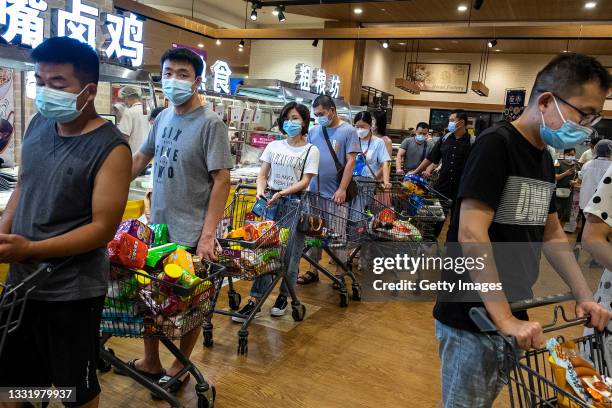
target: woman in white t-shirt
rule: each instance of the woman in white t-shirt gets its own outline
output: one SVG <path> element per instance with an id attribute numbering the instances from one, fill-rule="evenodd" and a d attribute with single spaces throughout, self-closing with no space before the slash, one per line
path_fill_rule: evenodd
<path id="1" fill-rule="evenodd" d="M 279 128 L 287 139 L 270 142 L 265 149 L 260 159 L 262 163 L 257 182 L 257 197 L 267 197 L 267 208 L 264 214 L 264 218 L 271 219 L 281 219 L 283 210 L 296 207 L 291 205 L 292 200 L 299 200 L 299 194 L 307 189 L 313 176 L 318 175 L 319 159 L 320 154 L 317 147 L 307 142 L 306 137 L 310 120 L 310 111 L 306 106 L 292 102 L 283 107 L 278 120 Z M 287 248 L 287 254 L 297 253 L 289 261 L 287 268 L 287 282 L 284 280 L 278 297 L 270 312 L 273 317 L 283 316 L 287 308 L 289 291 L 286 285 L 287 283 L 295 287 L 303 243 L 293 239 L 288 245 L 297 249 Z M 258 301 L 263 297 L 273 280 L 272 275 L 266 274 L 256 278 L 253 283 L 248 303 L 238 312 L 246 318 L 232 317 L 235 322 L 243 322 L 253 311 L 258 306 Z"/>

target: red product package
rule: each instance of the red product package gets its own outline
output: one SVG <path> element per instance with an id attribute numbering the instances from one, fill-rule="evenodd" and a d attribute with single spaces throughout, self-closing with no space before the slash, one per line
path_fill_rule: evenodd
<path id="1" fill-rule="evenodd" d="M 147 245 L 138 239 L 124 232 L 116 235 L 114 239 L 109 243 L 107 248 L 110 261 L 133 269 L 141 269 L 145 264 L 148 251 Z"/>
<path id="2" fill-rule="evenodd" d="M 154 234 L 150 227 L 135 219 L 131 219 L 123 222 L 119 226 L 116 235 L 123 233 L 127 233 L 133 237 L 138 239 L 144 243 L 149 247 L 153 244 Z"/>

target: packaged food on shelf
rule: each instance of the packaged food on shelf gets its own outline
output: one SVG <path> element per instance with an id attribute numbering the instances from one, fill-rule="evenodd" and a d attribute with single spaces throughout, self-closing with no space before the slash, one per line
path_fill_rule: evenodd
<path id="1" fill-rule="evenodd" d="M 110 261 L 133 269 L 142 269 L 145 264 L 148 249 L 147 245 L 138 239 L 124 232 L 123 232 L 116 235 L 114 239 L 109 243 L 107 249 Z"/>
<path id="2" fill-rule="evenodd" d="M 138 239 L 147 245 L 147 247 L 151 247 L 153 242 L 154 234 L 152 230 L 146 225 L 136 219 L 133 219 L 122 222 L 118 227 L 117 234 L 126 233 L 133 237 Z"/>
<path id="3" fill-rule="evenodd" d="M 184 249 L 178 248 L 168 255 L 163 262 L 165 268 L 168 265 L 173 264 L 177 265 L 186 270 L 192 275 L 195 273 L 193 264 L 192 255 Z"/>
<path id="4" fill-rule="evenodd" d="M 149 224 L 149 227 L 152 231 L 154 235 L 153 242 L 151 246 L 153 247 L 157 247 L 168 243 L 168 229 L 167 224 Z"/>
<path id="5" fill-rule="evenodd" d="M 169 243 L 164 245 L 156 247 L 149 249 L 147 254 L 146 261 L 146 265 L 150 267 L 156 267 L 159 261 L 169 254 L 173 252 L 178 248 L 177 244 Z"/>

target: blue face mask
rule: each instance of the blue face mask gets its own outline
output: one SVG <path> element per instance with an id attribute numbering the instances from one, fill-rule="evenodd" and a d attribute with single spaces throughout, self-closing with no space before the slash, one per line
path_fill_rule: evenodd
<path id="1" fill-rule="evenodd" d="M 79 94 L 75 94 L 46 87 L 37 86 L 36 93 L 35 104 L 38 111 L 44 117 L 55 121 L 59 123 L 68 123 L 78 118 L 87 104 L 87 102 L 80 110 L 76 108 L 78 95 L 79 97 L 86 88 L 83 89 Z"/>
<path id="2" fill-rule="evenodd" d="M 454 133 L 456 129 L 456 122 L 449 122 L 447 127 L 449 132 Z"/>
<path id="3" fill-rule="evenodd" d="M 329 118 L 327 116 L 323 115 L 318 117 L 317 118 L 317 123 L 321 126 L 325 127 L 329 126 L 330 122 L 331 122 Z"/>
<path id="4" fill-rule="evenodd" d="M 297 137 L 297 136 L 301 135 L 302 131 L 302 124 L 299 122 L 291 120 L 286 120 L 283 124 L 283 129 L 289 138 Z"/>
<path id="5" fill-rule="evenodd" d="M 192 96 L 196 92 L 192 90 L 193 82 L 171 78 L 169 79 L 162 79 L 162 89 L 164 94 L 170 101 L 174 106 L 179 106 L 187 102 Z"/>
<path id="6" fill-rule="evenodd" d="M 562 114 L 558 106 L 556 99 L 553 97 L 557 111 L 564 122 L 560 128 L 556 130 L 550 128 L 546 126 L 543 114 L 541 111 L 542 124 L 540 126 L 540 135 L 545 143 L 557 149 L 567 149 L 572 148 L 591 136 L 593 130 L 586 127 L 565 119 Z"/>
<path id="7" fill-rule="evenodd" d="M 421 142 L 425 141 L 425 135 L 422 135 L 419 134 L 415 135 L 415 138 L 417 142 Z"/>

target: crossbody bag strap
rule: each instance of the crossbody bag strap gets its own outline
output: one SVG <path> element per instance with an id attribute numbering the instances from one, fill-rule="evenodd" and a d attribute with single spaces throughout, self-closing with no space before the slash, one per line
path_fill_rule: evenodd
<path id="1" fill-rule="evenodd" d="M 302 168 L 300 179 L 299 178 L 298 182 L 302 180 L 304 175 L 305 169 L 307 162 L 307 158 L 308 160 L 309 153 L 313 145 L 311 144 L 307 151 Z"/>
<path id="2" fill-rule="evenodd" d="M 344 168 L 341 164 L 335 151 L 332 146 L 326 127 L 322 127 L 323 135 L 329 150 L 334 160 L 337 171 L 340 172 Z"/>

